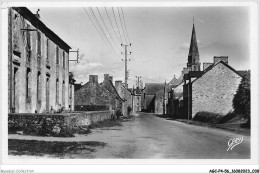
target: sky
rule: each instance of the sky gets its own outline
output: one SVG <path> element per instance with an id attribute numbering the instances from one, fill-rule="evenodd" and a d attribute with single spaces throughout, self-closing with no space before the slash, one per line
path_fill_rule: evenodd
<path id="1" fill-rule="evenodd" d="M 117 7 L 112 8 L 110 7 L 91 7 L 102 28 L 98 32 L 91 20 L 96 21 L 93 16 L 89 7 L 83 8 L 45 8 L 40 8 L 39 13 L 43 22 L 71 47 L 73 51 L 79 48 L 80 56 L 79 63 L 73 62 L 70 63 L 70 71 L 73 72 L 77 83 L 87 83 L 89 75 L 99 75 L 99 82 L 103 81 L 104 74 L 110 74 L 114 80 L 122 80 L 124 83 L 124 60 L 124 55 L 120 54 L 125 51 L 121 44 L 120 34 L 124 44 L 129 44 L 131 41 L 132 46 L 127 49 L 133 53 L 127 57 L 131 59 L 128 63 L 129 74 L 128 87 L 136 86 L 136 76 L 141 76 L 142 83 L 160 83 L 169 82 L 174 76 L 179 77 L 183 68 L 186 67 L 193 23 L 193 15 L 200 57 L 201 69 L 203 62 L 213 62 L 213 56 L 229 56 L 229 65 L 238 70 L 246 70 L 250 68 L 249 35 L 250 35 L 249 14 L 249 9 L 246 7 L 122 7 L 124 15 L 124 20 L 121 12 L 122 26 L 126 25 L 125 38 L 121 25 Z M 77 55 L 70 53 L 70 60 L 75 60 Z M 35 14 L 37 8 L 28 8 Z M 113 9 L 117 20 L 118 28 L 113 13 Z M 105 34 L 101 34 L 103 29 Z"/>

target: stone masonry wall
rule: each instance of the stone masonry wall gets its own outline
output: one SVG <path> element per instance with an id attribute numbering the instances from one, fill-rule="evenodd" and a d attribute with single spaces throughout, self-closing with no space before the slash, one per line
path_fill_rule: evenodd
<path id="1" fill-rule="evenodd" d="M 196 114 L 196 113 L 204 111 L 218 114 L 225 115 L 233 111 L 233 99 L 235 95 L 242 78 L 237 74 L 221 62 L 216 65 L 204 75 L 193 82 L 192 87 L 192 119 Z"/>
<path id="2" fill-rule="evenodd" d="M 92 124 L 113 118 L 112 111 L 98 111 L 94 112 L 76 112 L 72 113 L 54 114 L 29 114 L 31 113 L 23 114 L 8 114 L 8 133 L 16 133 L 17 131 L 21 131 L 25 134 L 33 135 L 52 136 L 72 136 L 72 134 L 82 130 L 82 128 L 86 128 Z"/>

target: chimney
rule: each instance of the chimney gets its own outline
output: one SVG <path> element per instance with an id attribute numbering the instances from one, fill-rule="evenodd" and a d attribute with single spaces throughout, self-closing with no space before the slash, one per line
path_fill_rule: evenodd
<path id="1" fill-rule="evenodd" d="M 40 9 L 39 8 L 36 12 L 36 14 L 34 14 L 39 20 L 40 18 L 40 14 L 39 13 Z"/>
<path id="2" fill-rule="evenodd" d="M 89 82 L 96 83 L 98 83 L 98 75 L 89 75 Z"/>
<path id="3" fill-rule="evenodd" d="M 113 84 L 113 76 L 109 76 L 109 78 Z"/>
<path id="4" fill-rule="evenodd" d="M 222 61 L 227 64 L 228 64 L 228 56 L 214 56 L 213 59 L 214 64 L 219 63 L 217 62 Z"/>
<path id="5" fill-rule="evenodd" d="M 214 63 L 210 63 L 206 62 L 208 63 L 203 63 L 203 71 L 213 64 Z"/>
<path id="6" fill-rule="evenodd" d="M 109 79 L 109 74 L 104 74 L 104 81 L 108 81 Z"/>
<path id="7" fill-rule="evenodd" d="M 121 88 L 122 84 L 122 81 L 120 80 L 116 81 L 115 82 L 115 87 L 117 91 L 120 96 L 121 98 L 122 96 Z"/>

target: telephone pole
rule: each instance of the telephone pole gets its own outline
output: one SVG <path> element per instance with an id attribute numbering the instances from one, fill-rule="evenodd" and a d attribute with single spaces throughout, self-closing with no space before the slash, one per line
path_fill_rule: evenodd
<path id="1" fill-rule="evenodd" d="M 140 80 L 141 76 L 136 76 L 137 80 L 137 84 L 136 84 L 138 89 L 140 89 Z"/>
<path id="2" fill-rule="evenodd" d="M 131 60 L 132 59 L 128 59 L 127 56 L 132 54 L 131 53 L 130 51 L 130 54 L 128 54 L 127 49 L 128 46 L 131 46 L 131 43 L 128 45 L 121 44 L 121 46 L 125 48 L 125 52 L 123 54 L 122 52 L 120 53 L 125 55 L 125 59 L 122 59 L 122 61 L 125 61 L 125 86 L 127 90 L 128 86 L 128 82 L 127 84 L 128 77 L 129 75 L 128 74 L 129 72 L 127 68 L 127 62 Z"/>

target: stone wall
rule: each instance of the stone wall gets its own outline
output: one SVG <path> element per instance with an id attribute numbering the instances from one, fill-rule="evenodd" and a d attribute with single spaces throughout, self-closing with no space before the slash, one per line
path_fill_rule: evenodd
<path id="1" fill-rule="evenodd" d="M 69 136 L 73 136 L 73 133 L 79 132 L 83 129 L 87 130 L 90 125 L 94 123 L 100 122 L 105 120 L 113 118 L 112 111 L 98 111 L 94 112 L 79 112 L 60 114 L 8 114 L 8 133 L 16 133 L 17 131 L 21 131 L 25 134 L 33 135 L 50 136 L 62 136 L 64 137 Z"/>
<path id="2" fill-rule="evenodd" d="M 225 115 L 233 111 L 233 99 L 235 95 L 242 78 L 234 71 L 226 65 L 220 62 L 210 70 L 201 77 L 196 80 L 192 83 L 192 119 L 196 113 L 201 112 L 207 112 L 214 113 L 222 115 Z"/>

